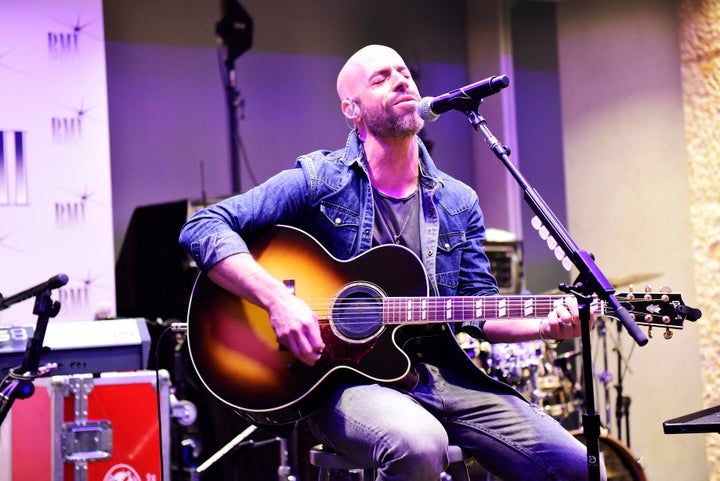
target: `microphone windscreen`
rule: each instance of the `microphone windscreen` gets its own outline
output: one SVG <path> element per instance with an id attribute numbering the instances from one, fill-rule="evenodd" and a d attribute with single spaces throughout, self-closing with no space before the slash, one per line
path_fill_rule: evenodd
<path id="1" fill-rule="evenodd" d="M 433 99 L 432 97 L 424 97 L 418 104 L 418 112 L 420 117 L 424 120 L 429 122 L 433 122 L 438 119 L 439 115 L 432 111 L 431 107 Z"/>
<path id="2" fill-rule="evenodd" d="M 59 274 L 54 276 L 48 280 L 47 285 L 49 289 L 55 289 L 64 286 L 69 280 L 67 274 Z"/>

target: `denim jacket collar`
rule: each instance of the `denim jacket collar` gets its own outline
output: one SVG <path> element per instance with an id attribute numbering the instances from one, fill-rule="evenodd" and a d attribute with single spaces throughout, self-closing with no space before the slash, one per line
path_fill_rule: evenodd
<path id="1" fill-rule="evenodd" d="M 419 161 L 420 177 L 424 188 L 433 190 L 443 185 L 441 178 L 440 173 L 431 158 L 424 144 L 421 139 L 417 137 L 419 152 Z M 367 172 L 367 159 L 365 154 L 363 142 L 359 139 L 357 130 L 353 129 L 348 136 L 346 143 L 345 150 L 342 156 L 341 161 L 348 167 L 354 163 L 358 164 Z"/>

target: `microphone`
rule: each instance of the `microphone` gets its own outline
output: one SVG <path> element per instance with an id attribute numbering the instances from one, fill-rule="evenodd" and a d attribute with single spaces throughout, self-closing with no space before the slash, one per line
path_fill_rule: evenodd
<path id="1" fill-rule="evenodd" d="M 67 275 L 63 274 L 59 274 L 52 277 L 48 280 L 31 288 L 25 290 L 12 296 L 5 298 L 0 294 L 0 310 L 3 310 L 18 302 L 24 301 L 29 298 L 40 294 L 47 290 L 52 290 L 64 286 L 69 280 Z"/>
<path id="2" fill-rule="evenodd" d="M 440 114 L 452 110 L 466 111 L 475 108 L 484 98 L 494 94 L 505 88 L 509 85 L 509 78 L 504 75 L 491 77 L 461 88 L 453 90 L 447 93 L 434 98 L 430 97 L 426 97 L 422 98 L 418 105 L 418 111 L 419 115 L 423 120 L 431 122 L 436 121 Z"/>

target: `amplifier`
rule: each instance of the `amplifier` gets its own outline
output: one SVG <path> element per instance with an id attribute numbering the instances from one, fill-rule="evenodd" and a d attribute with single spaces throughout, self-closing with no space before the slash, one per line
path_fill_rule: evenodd
<path id="1" fill-rule="evenodd" d="M 490 261 L 491 270 L 497 281 L 500 293 L 504 295 L 519 294 L 524 290 L 524 281 L 522 269 L 522 254 L 519 242 L 515 241 L 508 242 L 486 242 L 484 247 L 487 255 Z"/>
<path id="2" fill-rule="evenodd" d="M 48 323 L 43 344 L 49 351 L 41 356 L 40 363 L 57 363 L 57 368 L 52 371 L 51 375 L 60 375 L 140 370 L 147 368 L 151 341 L 145 318 L 128 318 L 79 322 L 70 322 Z M 0 327 L 0 376 L 4 377 L 10 369 L 21 366 L 27 343 L 34 333 L 34 328 L 29 326 L 18 326 L 14 327 Z"/>

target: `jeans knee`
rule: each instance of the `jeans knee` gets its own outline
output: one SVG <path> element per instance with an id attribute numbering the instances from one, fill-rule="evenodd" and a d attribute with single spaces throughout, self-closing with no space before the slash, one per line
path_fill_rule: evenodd
<path id="1" fill-rule="evenodd" d="M 392 473 L 402 473 L 402 478 L 417 480 L 437 480 L 440 474 L 447 466 L 447 455 L 448 439 L 445 431 L 439 432 L 425 432 L 401 437 L 395 445 L 386 454 L 381 464 L 381 478 L 392 477 Z"/>

